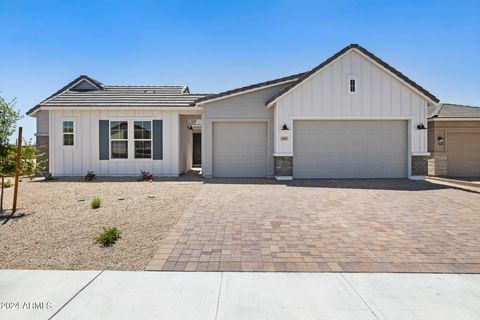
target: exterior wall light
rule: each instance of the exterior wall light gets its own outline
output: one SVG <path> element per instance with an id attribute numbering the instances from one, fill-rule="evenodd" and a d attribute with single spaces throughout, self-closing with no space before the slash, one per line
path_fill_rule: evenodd
<path id="1" fill-rule="evenodd" d="M 283 141 L 287 141 L 289 138 L 289 128 L 288 128 L 286 123 L 284 123 L 281 130 L 280 135 L 280 140 Z"/>
<path id="2" fill-rule="evenodd" d="M 438 138 L 438 144 L 440 145 L 444 145 L 444 138 L 440 136 Z"/>
<path id="3" fill-rule="evenodd" d="M 417 129 L 423 130 L 424 129 L 428 129 L 423 125 L 425 124 L 421 123 L 417 125 Z"/>

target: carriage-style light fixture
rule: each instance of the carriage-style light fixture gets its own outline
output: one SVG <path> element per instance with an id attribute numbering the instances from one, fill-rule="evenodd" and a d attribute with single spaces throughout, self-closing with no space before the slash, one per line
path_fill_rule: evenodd
<path id="1" fill-rule="evenodd" d="M 282 127 L 282 130 L 289 130 L 289 129 L 286 124 L 285 122 Z"/>

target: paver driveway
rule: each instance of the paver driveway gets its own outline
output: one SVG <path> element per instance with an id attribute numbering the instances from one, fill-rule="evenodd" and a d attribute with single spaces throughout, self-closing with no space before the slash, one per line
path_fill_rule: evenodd
<path id="1" fill-rule="evenodd" d="M 270 180 L 214 180 L 205 181 L 202 189 L 174 229 L 161 244 L 157 253 L 147 266 L 147 270 L 206 271 L 323 271 L 366 272 L 480 272 L 480 195 L 478 191 L 463 190 L 422 181 L 398 180 L 332 180 L 296 181 L 281 183 Z"/>

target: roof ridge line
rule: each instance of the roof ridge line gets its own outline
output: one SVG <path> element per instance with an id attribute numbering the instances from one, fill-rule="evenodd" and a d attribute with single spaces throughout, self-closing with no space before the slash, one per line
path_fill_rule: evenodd
<path id="1" fill-rule="evenodd" d="M 188 86 L 183 85 L 103 85 L 106 87 L 141 87 L 179 87 L 184 88 Z"/>

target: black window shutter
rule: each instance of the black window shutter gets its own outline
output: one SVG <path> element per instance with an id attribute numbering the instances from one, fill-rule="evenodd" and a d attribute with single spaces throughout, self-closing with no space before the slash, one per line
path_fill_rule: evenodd
<path id="1" fill-rule="evenodd" d="M 153 120 L 153 160 L 162 160 L 163 158 L 163 120 Z"/>
<path id="2" fill-rule="evenodd" d="M 109 160 L 109 120 L 99 120 L 99 160 Z"/>

